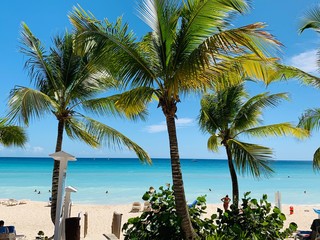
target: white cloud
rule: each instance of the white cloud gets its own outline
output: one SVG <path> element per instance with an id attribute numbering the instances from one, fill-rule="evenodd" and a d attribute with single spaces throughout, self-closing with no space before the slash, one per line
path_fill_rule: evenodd
<path id="1" fill-rule="evenodd" d="M 146 131 L 149 133 L 156 133 L 166 131 L 167 127 L 166 128 L 166 123 L 164 122 L 162 122 L 156 125 L 150 125 L 146 127 Z"/>
<path id="2" fill-rule="evenodd" d="M 289 65 L 291 65 L 300 69 L 306 72 L 316 72 L 318 68 L 317 63 L 317 50 L 309 50 L 311 51 L 307 51 L 294 56 L 289 60 Z"/>
<path id="3" fill-rule="evenodd" d="M 146 131 L 149 133 L 154 133 L 163 132 L 167 130 L 166 121 L 165 123 L 164 121 L 160 123 L 155 125 L 151 125 L 146 127 Z M 181 118 L 176 120 L 176 127 L 178 128 L 182 128 L 192 126 L 194 125 L 194 120 L 190 118 Z"/>
<path id="4" fill-rule="evenodd" d="M 36 153 L 40 153 L 44 151 L 44 148 L 42 147 L 37 146 L 32 148 L 32 152 Z"/>

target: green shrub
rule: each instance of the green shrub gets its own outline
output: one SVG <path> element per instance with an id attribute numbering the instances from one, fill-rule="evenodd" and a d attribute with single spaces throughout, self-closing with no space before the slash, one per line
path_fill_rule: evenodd
<path id="1" fill-rule="evenodd" d="M 259 203 L 256 199 L 252 199 L 249 197 L 250 191 L 243 196 L 241 208 L 237 208 L 231 205 L 231 209 L 224 212 L 220 209 L 218 209 L 218 215 L 213 215 L 212 217 L 217 219 L 215 220 L 217 227 L 216 232 L 212 237 L 207 239 L 213 240 L 226 238 L 231 240 L 236 239 L 261 239 L 265 240 L 284 239 L 291 235 L 297 228 L 296 223 L 290 223 L 288 228 L 283 229 L 286 218 L 284 214 L 276 207 L 272 208 L 271 204 L 267 200 L 267 195 L 263 195 L 263 196 Z"/>
<path id="2" fill-rule="evenodd" d="M 136 240 L 150 239 L 157 240 L 183 240 L 180 224 L 181 220 L 178 216 L 177 217 L 173 192 L 169 187 L 165 188 L 161 186 L 158 192 L 146 192 L 142 198 L 145 201 L 149 201 L 151 205 L 152 211 L 144 212 L 140 216 L 128 219 L 128 222 L 124 224 L 123 228 L 125 239 Z M 212 235 L 214 227 L 210 225 L 214 222 L 209 220 L 205 221 L 200 218 L 206 208 L 206 201 L 205 196 L 197 197 L 197 204 L 189 209 L 191 220 L 194 228 L 198 235 L 203 239 L 208 235 Z"/>
<path id="3" fill-rule="evenodd" d="M 263 195 L 262 200 L 258 201 L 249 197 L 250 193 L 246 193 L 243 198 L 241 207 L 237 208 L 231 205 L 229 210 L 224 212 L 218 208 L 218 214 L 214 214 L 209 218 L 202 219 L 206 209 L 206 200 L 205 196 L 198 197 L 196 205 L 189 208 L 189 212 L 193 228 L 198 235 L 199 239 L 216 240 L 272 240 L 276 239 L 279 240 L 284 239 L 297 229 L 296 223 L 290 223 L 289 227 L 283 230 L 285 215 L 277 208 L 272 208 L 271 204 L 267 202 L 267 195 Z M 177 217 L 173 192 L 170 188 L 159 187 L 159 192 L 147 192 L 143 195 L 142 200 L 150 202 L 152 210 L 147 212 L 143 212 L 140 216 L 131 218 L 124 224 L 123 229 L 125 240 L 183 240 L 182 232 L 180 226 L 181 219 Z"/>

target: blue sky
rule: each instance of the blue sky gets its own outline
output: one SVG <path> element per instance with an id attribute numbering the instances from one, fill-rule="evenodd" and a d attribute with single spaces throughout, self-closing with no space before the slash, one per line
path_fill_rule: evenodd
<path id="1" fill-rule="evenodd" d="M 150 29 L 137 16 L 135 1 L 129 0 L 62 1 L 56 0 L 48 0 L 44 1 L 36 0 L 23 1 L 19 0 L 1 1 L 0 25 L 1 29 L 0 46 L 1 57 L 0 72 L 0 102 L 1 116 L 5 115 L 7 108 L 6 104 L 10 90 L 16 85 L 31 86 L 27 73 L 23 68 L 26 59 L 19 51 L 19 40 L 22 21 L 26 22 L 34 34 L 45 43 L 46 47 L 50 47 L 52 37 L 63 32 L 66 28 L 72 29 L 67 16 L 78 3 L 83 8 L 90 11 L 99 19 L 106 17 L 113 22 L 121 14 L 139 38 Z M 252 5 L 253 9 L 247 15 L 239 16 L 234 22 L 235 27 L 257 22 L 266 22 L 268 31 L 285 45 L 282 49 L 281 62 L 298 67 L 313 74 L 317 74 L 316 59 L 316 50 L 319 46 L 319 36 L 314 32 L 309 30 L 300 35 L 297 30 L 301 19 L 305 11 L 319 2 L 314 0 L 253 0 Z M 99 119 L 125 134 L 141 146 L 153 157 L 169 157 L 169 147 L 164 116 L 154 103 L 149 106 L 149 116 L 146 122 L 132 122 L 107 116 Z M 250 84 L 249 89 L 251 94 L 256 94 L 264 91 L 277 92 L 290 92 L 291 101 L 284 102 L 274 109 L 266 109 L 263 122 L 267 124 L 288 121 L 296 124 L 299 116 L 306 108 L 320 107 L 320 91 L 303 85 L 293 79 L 286 82 L 273 84 L 266 89 L 262 84 Z M 182 100 L 178 107 L 177 131 L 181 158 L 226 158 L 223 149 L 218 153 L 209 152 L 206 147 L 208 136 L 199 131 L 196 119 L 199 112 L 199 96 L 190 96 Z M 54 151 L 57 131 L 57 122 L 52 116 L 39 120 L 34 120 L 27 129 L 29 140 L 25 148 L 7 148 L 0 146 L 0 156 L 47 156 Z M 315 132 L 310 139 L 301 141 L 290 138 L 248 139 L 248 141 L 263 144 L 274 149 L 276 160 L 311 160 L 314 152 L 320 144 L 320 134 Z M 125 149 L 119 150 L 114 150 L 104 147 L 97 149 L 93 149 L 77 141 L 71 141 L 65 136 L 63 150 L 79 157 L 135 157 L 135 154 Z"/>

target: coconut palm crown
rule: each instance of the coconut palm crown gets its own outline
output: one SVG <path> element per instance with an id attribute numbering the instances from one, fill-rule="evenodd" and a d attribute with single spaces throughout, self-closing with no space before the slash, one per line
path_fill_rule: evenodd
<path id="1" fill-rule="evenodd" d="M 40 119 L 48 115 L 54 115 L 58 122 L 57 129 L 57 137 L 55 151 L 57 152 L 62 150 L 64 132 L 70 139 L 82 141 L 92 147 L 98 147 L 104 144 L 110 147 L 120 148 L 125 147 L 128 149 L 133 150 L 141 161 L 152 162 L 147 153 L 138 145 L 115 129 L 84 114 L 85 112 L 93 114 L 105 115 L 105 114 L 122 116 L 124 114 L 116 109 L 113 97 L 101 97 L 101 93 L 105 92 L 109 89 L 116 87 L 117 83 L 108 72 L 97 69 L 92 62 L 95 61 L 90 49 L 90 44 L 82 47 L 77 43 L 74 35 L 67 32 L 62 36 L 55 37 L 53 42 L 54 46 L 48 51 L 46 51 L 40 40 L 35 37 L 25 23 L 22 23 L 22 45 L 21 50 L 28 58 L 25 65 L 32 81 L 35 85 L 35 89 L 21 86 L 16 86 L 11 92 L 9 102 L 9 106 L 10 110 L 8 116 L 12 119 L 28 125 L 31 120 Z M 59 171 L 59 161 L 54 161 L 52 180 L 52 194 L 51 217 L 54 224 L 55 218 Z M 129 117 L 136 118 L 135 114 L 128 114 Z M 143 111 L 139 116 L 143 116 Z"/>
<path id="2" fill-rule="evenodd" d="M 139 15 L 151 30 L 139 42 L 133 32 L 128 30 L 128 24 L 123 24 L 121 18 L 117 19 L 116 23 L 112 23 L 106 19 L 99 21 L 91 14 L 78 7 L 69 15 L 70 20 L 77 31 L 78 37 L 84 41 L 95 42 L 96 46 L 96 52 L 107 61 L 101 63 L 123 81 L 124 86 L 128 91 L 122 95 L 117 104 L 121 107 L 128 108 L 134 111 L 141 110 L 153 98 L 157 99 L 159 108 L 161 108 L 166 119 L 170 150 L 173 183 L 177 212 L 181 219 L 181 226 L 185 239 L 193 239 L 197 237 L 192 228 L 186 202 L 181 169 L 175 122 L 177 105 L 180 101 L 180 95 L 198 91 L 204 91 L 207 87 L 211 87 L 215 75 L 231 69 L 236 69 L 246 75 L 258 75 L 264 72 L 257 68 L 248 68 L 246 56 L 251 56 L 250 63 L 269 60 L 279 49 L 280 43 L 270 34 L 264 30 L 265 24 L 261 23 L 255 23 L 237 28 L 231 28 L 231 20 L 238 14 L 243 14 L 249 11 L 250 7 L 247 0 L 140 0 L 138 4 Z"/>
<path id="3" fill-rule="evenodd" d="M 318 5 L 307 11 L 303 17 L 299 31 L 301 33 L 306 30 L 309 29 L 316 31 L 318 34 L 320 31 L 320 6 Z M 310 108 L 305 111 L 300 118 L 298 126 L 306 129 L 310 131 L 318 130 L 320 126 L 320 108 Z M 313 156 L 313 166 L 315 170 L 320 170 L 320 146 L 315 152 Z M 314 87 L 320 88 L 320 79 L 316 77 L 312 77 L 312 81 L 306 83 Z M 320 48 L 317 55 L 317 61 L 318 69 L 320 69 Z"/>
<path id="4" fill-rule="evenodd" d="M 280 136 L 290 135 L 298 138 L 302 138 L 308 136 L 308 131 L 298 128 L 287 122 L 268 125 L 261 125 L 262 121 L 262 110 L 267 107 L 275 107 L 283 99 L 287 99 L 287 94 L 283 93 L 271 94 L 267 92 L 259 94 L 250 98 L 245 91 L 243 84 L 231 86 L 222 90 L 219 90 L 212 94 L 208 94 L 204 95 L 201 101 L 201 108 L 199 118 L 199 125 L 202 131 L 210 134 L 207 144 L 208 149 L 212 151 L 218 151 L 220 145 L 225 148 L 232 182 L 233 203 L 235 207 L 238 207 L 239 195 L 239 190 L 236 170 L 242 174 L 249 173 L 254 177 L 258 178 L 262 175 L 266 176 L 270 175 L 273 171 L 269 165 L 269 161 L 273 158 L 273 152 L 271 148 L 256 144 L 242 141 L 240 137 L 257 137 Z"/>

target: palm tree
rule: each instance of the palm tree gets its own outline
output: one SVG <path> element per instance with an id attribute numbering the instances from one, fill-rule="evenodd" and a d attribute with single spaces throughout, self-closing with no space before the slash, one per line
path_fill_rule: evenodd
<path id="1" fill-rule="evenodd" d="M 26 143 L 27 139 L 26 134 L 24 129 L 18 126 L 13 125 L 9 123 L 8 123 L 7 119 L 3 118 L 1 119 L 0 120 L 0 143 L 5 146 L 22 146 Z"/>
<path id="2" fill-rule="evenodd" d="M 112 98 L 104 97 L 96 97 L 103 92 L 117 85 L 110 74 L 105 71 L 100 71 L 91 64 L 94 60 L 90 50 L 90 45 L 85 46 L 85 48 L 79 48 L 73 34 L 65 33 L 64 36 L 58 36 L 54 38 L 54 47 L 47 53 L 41 43 L 32 33 L 26 24 L 23 24 L 22 39 L 22 46 L 21 50 L 28 58 L 25 65 L 33 82 L 35 83 L 36 89 L 19 86 L 15 87 L 11 92 L 9 103 L 10 111 L 8 115 L 11 118 L 28 125 L 31 119 L 43 117 L 52 113 L 58 122 L 57 137 L 55 152 L 62 151 L 63 136 L 65 132 L 69 138 L 79 140 L 93 147 L 98 147 L 105 142 L 109 146 L 119 147 L 124 146 L 132 150 L 136 153 L 140 160 L 150 162 L 151 161 L 147 153 L 139 146 L 121 133 L 110 127 L 87 116 L 82 113 L 86 111 L 91 113 L 108 114 L 108 113 L 121 115 L 114 105 Z M 59 161 L 54 161 L 54 165 L 52 179 L 52 197 L 51 218 L 53 223 L 55 223 L 55 218 L 59 170 Z M 128 115 L 134 117 L 134 115 Z"/>
<path id="3" fill-rule="evenodd" d="M 269 106 L 276 106 L 281 99 L 286 99 L 287 95 L 284 93 L 275 94 L 263 93 L 249 98 L 244 89 L 243 84 L 232 86 L 217 91 L 213 94 L 204 95 L 201 101 L 201 108 L 199 118 L 199 124 L 202 131 L 210 134 L 207 144 L 209 150 L 217 152 L 220 145 L 225 148 L 232 182 L 233 205 L 238 207 L 239 195 L 238 181 L 236 171 L 238 171 L 244 174 L 249 172 L 254 177 L 260 177 L 263 173 L 266 177 L 273 172 L 268 163 L 272 156 L 273 152 L 270 148 L 256 144 L 241 141 L 240 137 L 245 135 L 256 137 L 279 136 L 291 135 L 300 138 L 307 136 L 308 132 L 295 127 L 289 123 L 282 123 L 260 126 L 261 121 L 262 109 Z"/>
<path id="4" fill-rule="evenodd" d="M 120 78 L 123 82 L 127 92 L 122 94 L 117 103 L 119 107 L 130 108 L 135 111 L 143 109 L 144 105 L 153 97 L 157 99 L 166 120 L 169 141 L 173 184 L 177 213 L 181 218 L 181 226 L 185 239 L 195 239 L 196 235 L 192 228 L 186 202 L 181 169 L 175 121 L 177 109 L 177 105 L 180 101 L 180 95 L 198 91 L 202 91 L 212 84 L 216 74 L 232 69 L 236 69 L 246 75 L 250 74 L 257 75 L 265 73 L 257 68 L 248 68 L 250 64 L 263 60 L 271 62 L 275 59 L 266 59 L 275 53 L 281 44 L 268 33 L 263 30 L 264 24 L 256 23 L 234 29 L 230 28 L 230 22 L 236 14 L 242 14 L 250 10 L 246 0 L 183 0 L 141 0 L 138 9 L 143 20 L 151 28 L 151 32 L 146 34 L 141 41 L 137 41 L 133 32 L 128 30 L 128 25 L 123 23 L 120 17 L 114 25 L 106 19 L 100 21 L 80 8 L 75 8 L 73 13 L 69 17 L 77 32 L 79 38 L 96 44 L 96 53 L 100 55 L 100 63 Z M 246 66 L 248 55 L 251 62 Z M 103 62 L 104 58 L 109 60 Z"/>
<path id="5" fill-rule="evenodd" d="M 320 123 L 320 108 L 315 108 L 311 109 L 307 109 L 302 115 L 299 120 L 299 122 L 298 126 L 306 129 L 310 131 L 316 130 L 319 129 Z M 318 4 L 317 6 L 309 10 L 305 15 L 302 22 L 300 29 L 299 30 L 301 34 L 304 30 L 311 29 L 319 33 L 320 29 L 320 7 Z M 313 158 L 313 165 L 314 169 L 320 170 L 320 148 L 318 148 L 315 152 Z M 320 88 L 320 79 L 315 77 L 310 79 L 314 80 L 312 81 L 307 82 L 307 84 L 309 84 L 317 88 Z M 320 60 L 319 56 L 320 50 L 319 48 L 317 56 L 318 57 L 317 62 L 318 66 L 320 66 Z"/>

